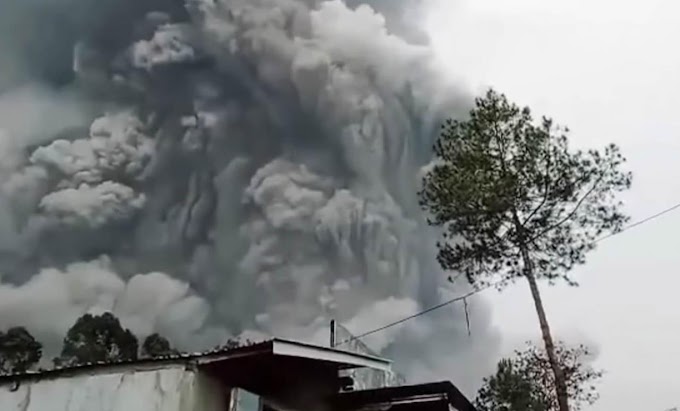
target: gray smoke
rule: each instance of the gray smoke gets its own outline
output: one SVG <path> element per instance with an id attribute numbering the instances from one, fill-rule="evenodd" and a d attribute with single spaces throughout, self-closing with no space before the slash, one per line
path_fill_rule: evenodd
<path id="1" fill-rule="evenodd" d="M 25 323 L 40 339 L 56 346 L 68 326 L 82 313 L 112 310 L 141 337 L 158 330 L 183 348 L 203 348 L 232 336 L 275 335 L 326 344 L 329 318 L 336 318 L 357 334 L 466 292 L 466 285 L 448 285 L 435 260 L 434 235 L 423 221 L 416 199 L 421 170 L 431 159 L 431 145 L 443 118 L 465 112 L 471 98 L 440 76 L 425 37 L 412 23 L 419 3 L 374 1 L 256 0 L 108 0 L 8 0 L 0 4 L 0 28 L 13 27 L 12 36 L 0 36 L 0 273 L 0 327 Z M 458 304 L 367 338 L 366 343 L 397 360 L 397 365 L 414 379 L 452 378 L 468 392 L 490 368 L 499 341 L 483 301 L 470 300 L 472 335 L 468 336 L 463 308 Z"/>

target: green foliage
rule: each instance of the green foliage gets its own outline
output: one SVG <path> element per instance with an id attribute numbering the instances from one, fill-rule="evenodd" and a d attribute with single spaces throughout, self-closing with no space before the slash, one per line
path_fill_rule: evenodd
<path id="1" fill-rule="evenodd" d="M 486 379 L 475 400 L 476 408 L 480 411 L 554 411 L 559 409 L 556 395 L 554 375 L 545 351 L 530 344 L 524 351 L 516 351 L 515 356 L 509 359 L 504 359 L 499 362 L 496 374 Z M 577 347 L 568 347 L 559 342 L 555 349 L 557 361 L 564 373 L 571 409 L 578 411 L 585 405 L 592 405 L 599 397 L 594 384 L 602 377 L 603 372 L 592 368 L 585 360 L 591 354 L 588 348 L 582 345 Z"/>
<path id="2" fill-rule="evenodd" d="M 113 362 L 137 359 L 138 344 L 137 339 L 128 329 L 124 329 L 117 318 L 112 314 L 107 312 L 101 315 L 95 315 L 87 314 L 79 318 L 67 333 L 65 337 L 61 354 L 59 358 L 55 359 L 55 364 L 64 366 L 96 362 Z"/>
<path id="3" fill-rule="evenodd" d="M 34 339 L 34 338 L 24 327 L 14 327 L 9 329 L 4 333 L 0 332 L 0 374 L 11 374 L 24 372 L 39 362 L 42 356 L 42 344 Z"/>
<path id="4" fill-rule="evenodd" d="M 520 369 L 518 365 L 512 359 L 503 359 L 498 364 L 496 374 L 484 380 L 484 385 L 479 391 L 475 403 L 477 411 L 548 411 L 547 405 L 542 402 L 541 396 L 535 394 L 541 389 L 538 388 L 536 382 L 531 380 L 524 370 Z"/>
<path id="5" fill-rule="evenodd" d="M 142 345 L 142 357 L 149 357 L 154 358 L 174 355 L 178 354 L 178 351 L 172 348 L 168 340 L 157 333 L 155 333 L 146 337 Z"/>
<path id="6" fill-rule="evenodd" d="M 621 210 L 622 203 L 616 199 L 616 194 L 630 188 L 632 175 L 619 170 L 625 161 L 616 145 L 609 145 L 602 151 L 569 150 L 566 130 L 556 126 L 547 117 L 535 125 L 529 108 L 521 108 L 508 102 L 505 96 L 490 89 L 483 99 L 478 97 L 467 121 L 447 120 L 435 146 L 436 162 L 424 178 L 420 198 L 421 207 L 430 214 L 430 223 L 443 228 L 443 240 L 439 244 L 438 260 L 442 267 L 464 273 L 472 284 L 484 285 L 490 281 L 490 277 L 499 275 L 502 285 L 523 275 L 522 248 L 530 256 L 536 277 L 553 281 L 561 278 L 574 285 L 567 273 L 576 265 L 585 263 L 585 254 L 594 248 L 596 239 L 602 235 L 619 231 L 628 220 Z"/>

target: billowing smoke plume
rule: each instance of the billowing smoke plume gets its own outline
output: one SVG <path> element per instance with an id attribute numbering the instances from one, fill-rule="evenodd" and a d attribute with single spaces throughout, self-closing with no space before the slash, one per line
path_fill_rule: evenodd
<path id="1" fill-rule="evenodd" d="M 82 313 L 112 310 L 140 336 L 159 331 L 184 348 L 202 348 L 237 335 L 274 335 L 326 343 L 329 318 L 336 318 L 357 334 L 465 292 L 464 286 L 449 286 L 434 259 L 433 235 L 421 219 L 416 196 L 421 168 L 429 162 L 432 142 L 443 117 L 463 113 L 470 99 L 439 76 L 424 36 L 409 22 L 416 14 L 401 6 L 418 2 L 281 0 L 6 0 L 0 6 L 0 60 L 0 327 L 24 323 L 42 340 L 56 345 L 70 324 Z M 487 370 L 497 344 L 486 306 L 479 300 L 470 301 L 472 336 L 468 336 L 463 308 L 456 305 L 367 338 L 368 344 L 390 356 L 414 379 L 453 378 L 468 391 Z"/>

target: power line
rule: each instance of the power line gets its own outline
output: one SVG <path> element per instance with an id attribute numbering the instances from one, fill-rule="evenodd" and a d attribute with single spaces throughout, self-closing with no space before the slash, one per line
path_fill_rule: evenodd
<path id="1" fill-rule="evenodd" d="M 680 202 L 674 205 L 655 214 L 638 221 L 627 226 L 622 229 L 623 230 L 606 235 L 595 240 L 596 243 L 612 237 L 619 234 L 646 223 L 656 219 L 677 209 L 680 208 Z"/>
<path id="2" fill-rule="evenodd" d="M 594 244 L 622 233 L 638 226 L 656 219 L 675 210 L 680 208 L 680 203 L 678 203 L 657 213 L 629 225 L 616 232 L 603 236 L 594 240 Z M 455 283 L 462 275 L 464 273 L 459 273 L 454 277 L 449 279 L 450 283 Z"/>
<path id="3" fill-rule="evenodd" d="M 447 301 L 434 306 L 410 316 L 401 319 L 385 325 L 379 328 L 374 329 L 359 335 L 347 339 L 341 342 L 336 345 L 337 346 L 356 340 L 360 339 L 364 337 L 384 330 L 412 319 L 436 310 L 442 308 L 455 302 L 463 300 L 489 287 L 488 285 L 487 287 L 470 292 L 464 295 Z"/>
<path id="4" fill-rule="evenodd" d="M 472 296 L 488 289 L 498 284 L 503 281 L 500 281 L 495 283 L 491 283 L 486 286 L 470 292 L 462 296 L 458 297 L 452 299 L 431 307 L 412 315 L 393 322 L 380 327 L 349 338 L 337 344 L 336 346 L 345 344 L 379 332 L 439 309 L 459 301 L 465 301 Z M 629 225 L 618 231 L 599 238 L 594 241 L 596 243 L 620 234 L 631 229 L 656 219 L 675 210 L 680 208 L 680 202 L 670 207 L 650 216 Z M 459 273 L 454 279 L 449 278 L 451 283 L 455 282 L 463 273 Z"/>

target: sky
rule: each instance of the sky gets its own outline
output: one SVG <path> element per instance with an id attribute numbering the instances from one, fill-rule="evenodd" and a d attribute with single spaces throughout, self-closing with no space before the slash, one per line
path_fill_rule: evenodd
<path id="1" fill-rule="evenodd" d="M 546 115 L 571 128 L 571 141 L 574 146 L 598 148 L 609 142 L 618 143 L 629 160 L 628 167 L 634 174 L 634 186 L 624 197 L 626 208 L 635 222 L 680 202 L 680 54 L 674 45 L 680 37 L 680 3 L 676 0 L 566 0 L 446 0 L 433 7 L 426 23 L 441 62 L 450 74 L 480 93 L 491 85 L 517 103 L 530 106 L 536 115 Z M 680 209 L 604 241 L 589 257 L 587 264 L 575 270 L 574 276 L 581 284 L 579 288 L 542 286 L 544 301 L 555 336 L 568 342 L 592 344 L 600 353 L 594 365 L 607 371 L 600 386 L 601 399 L 589 411 L 664 410 L 680 404 L 680 310 L 676 301 L 680 282 L 680 255 L 676 241 L 680 224 Z M 494 304 L 494 320 L 504 336 L 504 351 L 509 352 L 526 340 L 539 338 L 538 323 L 527 285 L 520 282 L 502 293 L 487 290 L 486 297 Z"/>

